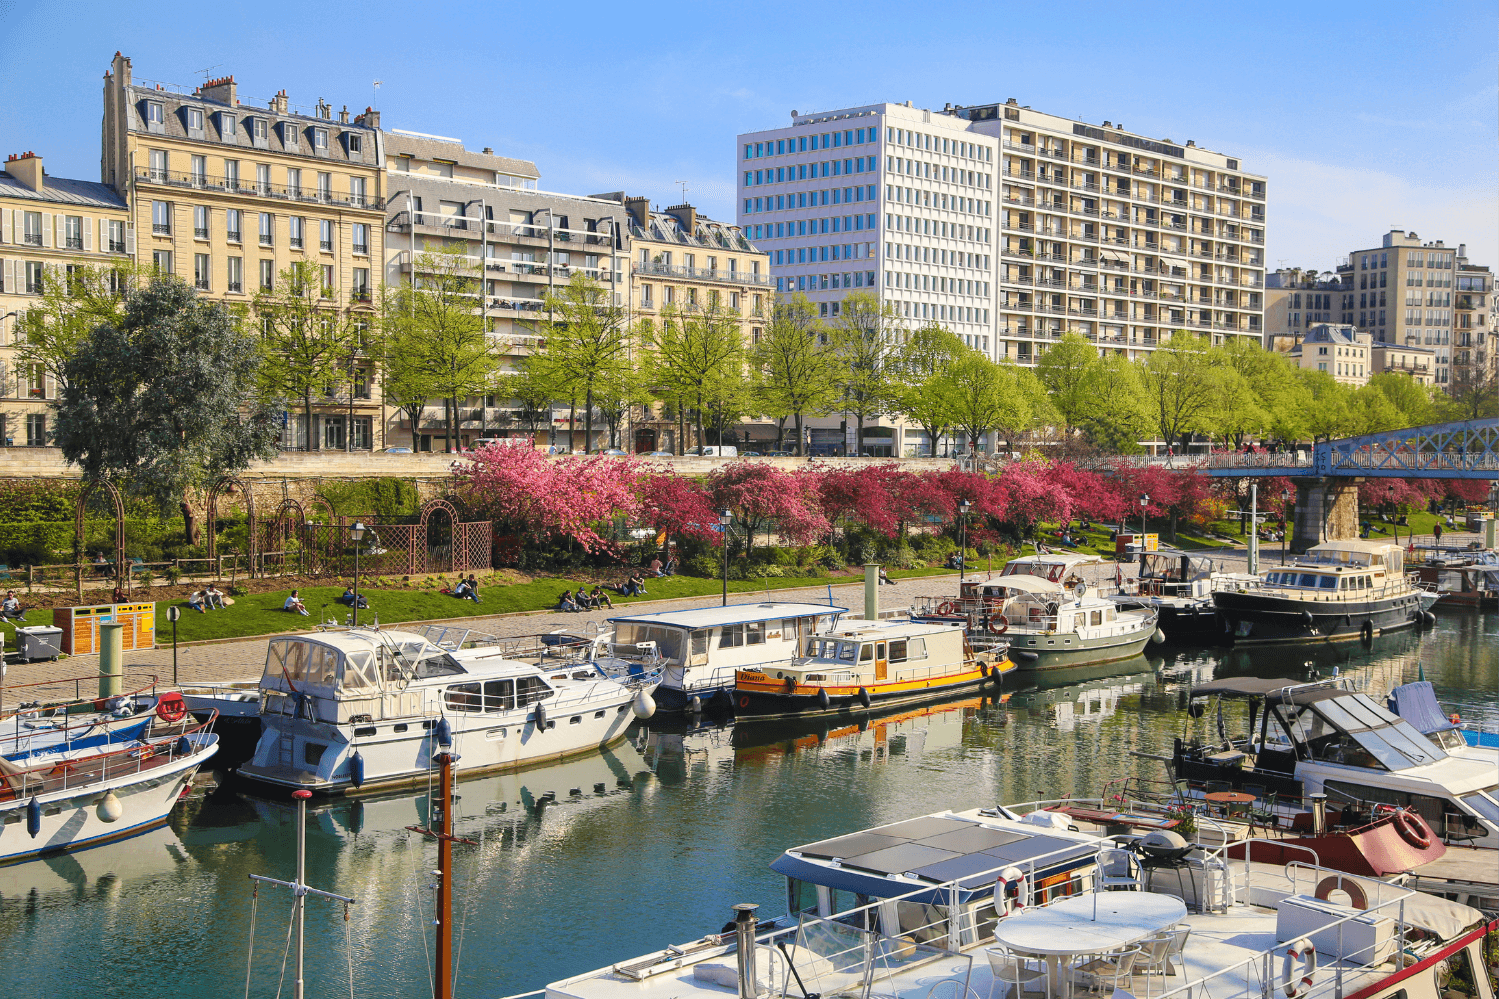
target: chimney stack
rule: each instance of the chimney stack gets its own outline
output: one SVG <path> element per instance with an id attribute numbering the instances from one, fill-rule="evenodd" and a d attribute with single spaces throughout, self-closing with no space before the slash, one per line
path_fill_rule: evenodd
<path id="1" fill-rule="evenodd" d="M 269 108 L 279 114 L 284 114 L 288 113 L 289 102 L 286 90 L 282 89 L 271 99 Z"/>
<path id="2" fill-rule="evenodd" d="M 624 204 L 634 225 L 644 228 L 649 224 L 649 199 L 642 197 L 625 197 Z"/>
<path id="3" fill-rule="evenodd" d="M 18 181 L 34 191 L 41 192 L 44 186 L 44 174 L 42 157 L 35 155 L 31 150 L 19 155 L 13 154 L 7 158 L 5 169 L 7 173 Z"/>
<path id="4" fill-rule="evenodd" d="M 210 79 L 200 89 L 200 94 L 203 98 L 226 104 L 232 107 L 237 106 L 237 89 L 233 74 L 222 78 Z"/>
<path id="5" fill-rule="evenodd" d="M 355 118 L 355 123 L 362 126 L 374 129 L 380 129 L 380 112 L 375 110 L 371 107 L 367 107 L 366 112 L 360 115 Z"/>
<path id="6" fill-rule="evenodd" d="M 339 122 L 347 125 L 350 121 L 349 112 L 345 104 L 339 114 Z"/>
<path id="7" fill-rule="evenodd" d="M 690 235 L 695 233 L 696 227 L 697 213 L 695 208 L 689 204 L 684 203 L 680 205 L 669 207 L 665 212 L 677 218 L 686 233 Z"/>

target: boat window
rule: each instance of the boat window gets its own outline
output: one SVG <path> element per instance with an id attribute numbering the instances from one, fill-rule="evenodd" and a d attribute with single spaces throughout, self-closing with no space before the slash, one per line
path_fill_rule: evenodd
<path id="1" fill-rule="evenodd" d="M 308 644 L 304 642 L 290 642 L 285 644 L 285 653 L 283 663 L 284 675 L 290 680 L 299 681 L 303 679 L 308 648 Z"/>
<path id="2" fill-rule="evenodd" d="M 1315 710 L 1324 716 L 1338 728 L 1346 731 L 1365 728 L 1369 726 L 1357 720 L 1339 705 L 1339 701 L 1330 700 L 1316 702 Z"/>
<path id="3" fill-rule="evenodd" d="M 744 625 L 724 625 L 720 630 L 720 639 L 718 645 L 719 649 L 737 647 L 744 645 Z"/>
<path id="4" fill-rule="evenodd" d="M 380 681 L 370 652 L 352 652 L 345 655 L 342 685 L 345 689 L 370 689 L 378 687 Z"/>
<path id="5" fill-rule="evenodd" d="M 854 662 L 857 646 L 855 643 L 845 643 L 839 644 L 839 659 L 848 662 Z"/>
<path id="6" fill-rule="evenodd" d="M 1319 587 L 1323 589 L 1335 589 L 1337 586 L 1337 577 L 1331 576 L 1321 576 L 1318 580 Z"/>
<path id="7" fill-rule="evenodd" d="M 691 639 L 691 654 L 694 656 L 700 656 L 708 654 L 710 630 L 697 630 L 692 632 Z"/>
<path id="8" fill-rule="evenodd" d="M 1386 719 L 1380 717 L 1366 707 L 1363 698 L 1357 696 L 1339 697 L 1333 703 L 1346 711 L 1357 720 L 1360 726 L 1376 728 L 1388 723 Z"/>
<path id="9" fill-rule="evenodd" d="M 1384 767 L 1392 771 L 1404 769 L 1412 766 L 1411 761 L 1397 749 L 1389 745 L 1377 732 L 1369 731 L 1352 733 L 1352 738 Z M 1353 758 L 1348 756 L 1345 750 L 1345 761 L 1351 765 L 1359 765 Z"/>
<path id="10" fill-rule="evenodd" d="M 1085 626 L 1087 614 L 1083 613 L 1074 615 L 1074 629 L 1079 629 Z"/>
<path id="11" fill-rule="evenodd" d="M 513 679 L 485 680 L 484 685 L 484 710 L 491 712 L 510 710 L 515 709 L 515 684 Z"/>
<path id="12" fill-rule="evenodd" d="M 264 715 L 284 715 L 293 713 L 289 710 L 290 699 L 286 695 L 273 691 L 264 691 L 261 698 L 260 713 Z"/>
<path id="13" fill-rule="evenodd" d="M 1116 612 L 1115 608 L 1109 608 L 1106 612 L 1106 620 L 1112 622 L 1116 620 Z"/>
<path id="14" fill-rule="evenodd" d="M 787 878 L 788 907 L 791 914 L 806 912 L 816 914 L 818 902 L 817 895 L 817 888 L 815 884 L 797 879 Z"/>
<path id="15" fill-rule="evenodd" d="M 516 679 L 518 705 L 523 706 L 551 697 L 555 693 L 541 678 L 532 676 L 523 676 Z"/>
<path id="16" fill-rule="evenodd" d="M 755 645 L 764 644 L 765 640 L 765 622 L 751 622 L 745 625 L 745 645 Z"/>
<path id="17" fill-rule="evenodd" d="M 909 640 L 907 660 L 917 660 L 927 658 L 927 653 L 924 638 L 913 638 Z"/>
<path id="18" fill-rule="evenodd" d="M 1454 810 L 1449 802 L 1443 799 L 1427 795 L 1415 794 L 1396 789 L 1366 785 L 1328 779 L 1324 785 L 1324 790 L 1329 793 L 1329 804 L 1341 804 L 1350 799 L 1368 805 L 1390 805 L 1415 811 L 1440 834 L 1444 827 L 1443 821 L 1445 813 Z"/>
<path id="19" fill-rule="evenodd" d="M 1462 802 L 1470 807 L 1482 817 L 1495 825 L 1499 825 L 1499 803 L 1481 793 L 1474 793 L 1462 797 Z"/>
<path id="20" fill-rule="evenodd" d="M 1344 590 L 1350 589 L 1349 588 L 1350 579 L 1346 577 L 1338 577 L 1338 588 Z"/>
<path id="21" fill-rule="evenodd" d="M 892 662 L 901 662 L 906 660 L 907 656 L 907 644 L 906 640 L 892 640 L 889 644 L 889 660 Z"/>
<path id="22" fill-rule="evenodd" d="M 426 657 L 417 663 L 416 677 L 420 679 L 462 674 L 466 672 L 453 657 L 444 652 Z"/>
<path id="23" fill-rule="evenodd" d="M 1100 610 L 1095 610 L 1091 612 L 1090 620 L 1090 624 L 1094 626 L 1100 625 L 1103 620 L 1103 612 Z"/>
<path id="24" fill-rule="evenodd" d="M 681 662 L 684 633 L 680 629 L 642 624 L 623 623 L 617 628 L 614 640 L 615 645 L 636 645 L 654 641 L 658 652 L 664 659 L 673 662 Z"/>
<path id="25" fill-rule="evenodd" d="M 1317 575 L 1313 573 L 1301 573 L 1297 584 L 1301 587 L 1315 588 L 1317 579 Z"/>
<path id="26" fill-rule="evenodd" d="M 482 702 L 481 685 L 477 681 L 449 686 L 445 692 L 445 701 L 448 708 L 453 711 L 470 712 L 477 712 L 482 710 Z"/>
<path id="27" fill-rule="evenodd" d="M 874 660 L 874 646 L 866 644 L 861 646 L 859 659 L 862 663 Z"/>
<path id="28" fill-rule="evenodd" d="M 1423 764 L 1446 758 L 1446 754 L 1430 740 L 1407 723 L 1403 722 L 1380 730 L 1380 735 L 1419 764 Z"/>
<path id="29" fill-rule="evenodd" d="M 947 934 L 946 908 L 917 902 L 897 901 L 896 906 L 900 936 L 909 938 L 919 944 L 945 940 Z"/>
<path id="30" fill-rule="evenodd" d="M 782 619 L 781 626 L 782 639 L 785 641 L 794 641 L 797 637 L 797 619 L 791 618 Z"/>

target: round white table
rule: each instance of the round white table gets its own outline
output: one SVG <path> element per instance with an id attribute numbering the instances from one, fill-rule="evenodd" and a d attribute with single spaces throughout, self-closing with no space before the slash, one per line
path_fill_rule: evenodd
<path id="1" fill-rule="evenodd" d="M 995 942 L 1017 952 L 1045 958 L 1049 971 L 1049 990 L 1056 989 L 1061 958 L 1077 955 L 1116 951 L 1170 927 L 1186 917 L 1187 909 L 1183 901 L 1174 896 L 1134 891 L 1089 893 L 1067 898 L 1042 907 L 1023 910 L 999 920 L 994 931 Z"/>

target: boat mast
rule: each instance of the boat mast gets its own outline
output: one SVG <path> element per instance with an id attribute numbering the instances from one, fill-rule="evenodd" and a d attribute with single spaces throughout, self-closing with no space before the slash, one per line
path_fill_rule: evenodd
<path id="1" fill-rule="evenodd" d="M 437 840 L 438 864 L 434 921 L 436 927 L 433 999 L 452 999 L 453 991 L 452 880 L 452 846 L 455 841 L 473 845 L 475 841 L 453 835 L 452 819 L 453 783 L 458 754 L 444 751 L 434 759 L 440 768 L 438 799 L 429 804 L 428 826 L 410 826 L 406 828 Z"/>

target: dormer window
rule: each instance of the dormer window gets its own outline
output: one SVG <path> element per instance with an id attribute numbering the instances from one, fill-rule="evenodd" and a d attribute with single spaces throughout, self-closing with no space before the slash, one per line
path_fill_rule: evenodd
<path id="1" fill-rule="evenodd" d="M 284 122 L 279 125 L 281 137 L 285 149 L 295 151 L 298 146 L 298 132 L 295 123 Z"/>
<path id="2" fill-rule="evenodd" d="M 267 120 L 259 117 L 250 119 L 252 144 L 260 148 L 268 148 L 269 126 Z"/>
<path id="3" fill-rule="evenodd" d="M 195 131 L 201 133 L 204 127 L 204 115 L 201 109 L 189 107 L 185 109 L 185 122 L 187 129 L 191 132 Z"/>
<path id="4" fill-rule="evenodd" d="M 313 147 L 315 152 L 326 155 L 328 147 L 328 130 L 325 128 L 312 128 Z"/>
<path id="5" fill-rule="evenodd" d="M 220 134 L 222 139 L 226 141 L 232 141 L 236 138 L 237 132 L 236 122 L 233 113 L 227 112 L 220 112 L 217 117 Z"/>
<path id="6" fill-rule="evenodd" d="M 347 150 L 350 155 L 362 154 L 362 136 L 356 133 L 345 133 L 347 144 Z"/>
<path id="7" fill-rule="evenodd" d="M 148 131 L 159 132 L 164 132 L 164 106 L 161 102 L 147 101 L 145 107 L 145 120 Z"/>

